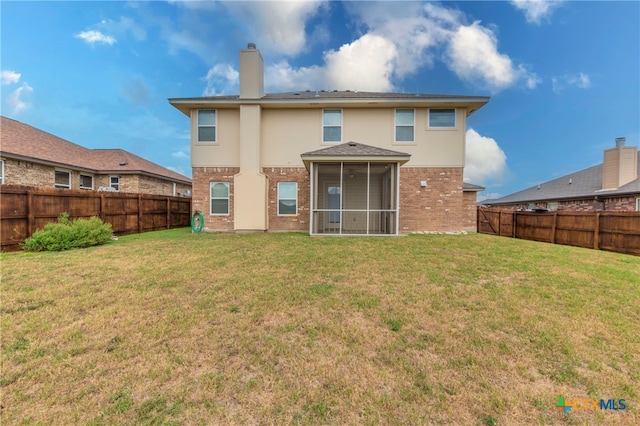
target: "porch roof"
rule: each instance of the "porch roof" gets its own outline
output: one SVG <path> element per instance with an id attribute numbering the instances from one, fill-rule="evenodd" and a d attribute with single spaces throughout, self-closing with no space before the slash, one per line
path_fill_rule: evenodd
<path id="1" fill-rule="evenodd" d="M 300 154 L 305 166 L 309 170 L 311 162 L 340 162 L 348 160 L 375 162 L 396 162 L 403 164 L 410 160 L 410 154 L 381 148 L 359 143 L 353 141 Z"/>

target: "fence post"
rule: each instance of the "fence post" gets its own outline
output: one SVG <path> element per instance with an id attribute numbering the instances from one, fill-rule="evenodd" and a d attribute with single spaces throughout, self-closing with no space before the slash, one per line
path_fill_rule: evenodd
<path id="1" fill-rule="evenodd" d="M 557 222 L 557 218 L 558 214 L 557 211 L 555 211 L 553 216 L 552 231 L 551 239 L 551 243 L 555 244 L 556 242 L 556 236 Z"/>
<path id="2" fill-rule="evenodd" d="M 598 211 L 595 216 L 595 220 L 594 239 L 594 246 L 593 248 L 597 250 L 599 249 L 599 243 L 600 223 L 600 214 Z"/>
<path id="3" fill-rule="evenodd" d="M 166 224 L 167 229 L 170 229 L 170 222 L 171 212 L 170 208 L 171 208 L 170 198 L 168 197 L 167 196 L 166 201 L 167 216 L 166 218 L 167 226 Z"/>
<path id="4" fill-rule="evenodd" d="M 33 234 L 34 230 L 35 222 L 35 213 L 33 203 L 33 192 L 30 188 L 27 192 L 27 237 L 29 237 Z"/>
<path id="5" fill-rule="evenodd" d="M 516 238 L 516 227 L 517 213 L 514 209 L 514 211 L 512 211 L 512 238 Z"/>
<path id="6" fill-rule="evenodd" d="M 498 236 L 502 236 L 502 228 L 501 224 L 502 210 L 499 210 L 498 215 L 498 225 L 497 223 Z"/>
<path id="7" fill-rule="evenodd" d="M 142 195 L 138 193 L 138 233 L 142 233 L 143 232 L 142 225 L 143 220 L 142 207 Z"/>

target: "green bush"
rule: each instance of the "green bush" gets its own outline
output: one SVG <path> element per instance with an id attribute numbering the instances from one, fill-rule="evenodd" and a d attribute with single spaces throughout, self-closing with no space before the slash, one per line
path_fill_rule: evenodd
<path id="1" fill-rule="evenodd" d="M 45 225 L 43 229 L 37 231 L 22 244 L 23 251 L 58 251 L 104 244 L 111 240 L 113 234 L 111 224 L 105 223 L 98 217 L 92 217 L 88 219 L 78 219 L 70 221 L 68 213 L 61 214 L 56 223 L 49 223 Z"/>

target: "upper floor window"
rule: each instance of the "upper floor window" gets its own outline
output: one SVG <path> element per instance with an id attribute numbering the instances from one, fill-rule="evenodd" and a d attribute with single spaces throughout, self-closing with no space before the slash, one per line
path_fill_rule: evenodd
<path id="1" fill-rule="evenodd" d="M 430 128 L 456 128 L 456 118 L 455 109 L 429 109 L 428 126 Z"/>
<path id="2" fill-rule="evenodd" d="M 414 142 L 414 135 L 415 113 L 414 109 L 395 109 L 395 142 Z"/>
<path id="3" fill-rule="evenodd" d="M 210 191 L 211 199 L 210 197 L 211 215 L 229 215 L 229 182 L 210 182 Z"/>
<path id="4" fill-rule="evenodd" d="M 216 135 L 217 117 L 216 110 L 198 110 L 197 120 L 198 142 L 216 142 Z"/>
<path id="5" fill-rule="evenodd" d="M 115 190 L 115 191 L 119 191 L 119 176 L 110 176 L 109 181 L 109 186 Z"/>
<path id="6" fill-rule="evenodd" d="M 80 189 L 93 189 L 93 177 L 89 175 L 82 175 L 81 173 L 80 178 Z"/>
<path id="7" fill-rule="evenodd" d="M 297 214 L 297 182 L 278 182 L 278 210 L 277 214 L 280 216 L 285 215 L 293 215 Z"/>
<path id="8" fill-rule="evenodd" d="M 341 131 L 342 125 L 342 110 L 323 110 L 323 142 L 340 142 L 342 139 Z"/>
<path id="9" fill-rule="evenodd" d="M 61 170 L 55 170 L 55 187 L 60 188 L 70 188 L 71 184 L 71 176 L 70 172 Z"/>

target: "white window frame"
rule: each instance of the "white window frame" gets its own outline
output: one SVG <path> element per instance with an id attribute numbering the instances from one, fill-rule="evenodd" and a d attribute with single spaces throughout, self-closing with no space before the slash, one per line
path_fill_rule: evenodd
<path id="1" fill-rule="evenodd" d="M 80 189 L 91 190 L 94 188 L 94 179 L 93 175 L 86 174 L 82 174 L 82 172 L 79 176 L 79 187 Z M 91 186 L 84 186 L 82 182 L 83 179 L 81 178 L 86 177 L 91 179 Z"/>
<path id="2" fill-rule="evenodd" d="M 636 211 L 640 211 L 640 197 L 639 197 L 637 198 L 636 199 Z"/>
<path id="3" fill-rule="evenodd" d="M 296 216 L 298 213 L 298 182 L 278 182 L 277 187 L 277 216 Z M 291 184 L 295 185 L 295 198 L 281 198 L 280 194 L 281 190 L 280 188 L 281 184 Z M 295 213 L 280 213 L 280 201 L 290 201 L 295 200 Z"/>
<path id="4" fill-rule="evenodd" d="M 456 108 L 429 108 L 427 114 L 427 128 L 432 129 L 446 130 L 447 129 L 456 129 L 457 125 L 457 112 Z M 444 111 L 449 110 L 453 111 L 453 126 L 435 126 L 431 125 L 431 111 Z"/>
<path id="5" fill-rule="evenodd" d="M 67 170 L 57 169 L 55 169 L 54 174 L 54 187 L 59 188 L 71 189 L 71 172 Z M 56 182 L 56 178 L 59 173 L 64 173 L 67 175 L 68 179 L 67 178 L 68 184 L 60 184 Z"/>
<path id="6" fill-rule="evenodd" d="M 343 136 L 343 110 L 334 108 L 328 108 L 322 110 L 322 133 L 321 137 L 322 143 L 331 144 L 338 144 L 342 142 Z M 325 112 L 339 112 L 340 116 L 340 121 L 339 125 L 329 125 L 325 124 Z M 339 140 L 333 141 L 334 140 L 329 141 L 325 140 L 325 128 L 339 128 L 340 132 L 340 136 Z"/>
<path id="7" fill-rule="evenodd" d="M 550 211 L 557 211 L 559 207 L 559 203 L 557 202 L 548 202 L 547 205 L 547 209 Z"/>
<path id="8" fill-rule="evenodd" d="M 218 114 L 216 109 L 200 109 L 196 111 L 196 143 L 201 144 L 218 144 L 218 135 L 217 122 Z M 200 112 L 214 112 L 214 124 L 200 124 L 199 120 L 200 120 Z M 214 128 L 214 140 L 200 140 L 200 128 Z"/>
<path id="9" fill-rule="evenodd" d="M 1 160 L 0 161 L 0 184 L 4 184 L 5 182 L 5 160 L 3 159 Z"/>
<path id="10" fill-rule="evenodd" d="M 416 128 L 415 124 L 416 120 L 415 109 L 413 108 L 396 108 L 394 111 L 394 143 L 401 144 L 410 144 L 415 143 L 416 139 Z M 410 125 L 406 124 L 398 124 L 398 111 L 412 111 L 413 115 L 413 124 Z M 413 136 L 412 140 L 397 140 L 397 131 L 398 127 L 406 128 L 411 127 L 413 131 Z"/>
<path id="11" fill-rule="evenodd" d="M 115 191 L 119 191 L 120 189 L 120 185 L 119 176 L 111 175 L 113 176 L 109 176 L 109 187 L 114 189 Z M 115 178 L 116 182 L 114 182 L 114 180 Z"/>
<path id="12" fill-rule="evenodd" d="M 217 181 L 210 181 L 210 188 L 209 192 L 210 202 L 209 214 L 213 216 L 229 216 L 230 212 L 230 186 L 229 182 Z M 227 203 L 227 213 L 213 213 L 213 202 L 214 198 L 212 195 L 212 189 L 215 184 L 224 184 L 227 189 L 227 197 L 215 197 L 215 199 L 226 199 Z"/>

